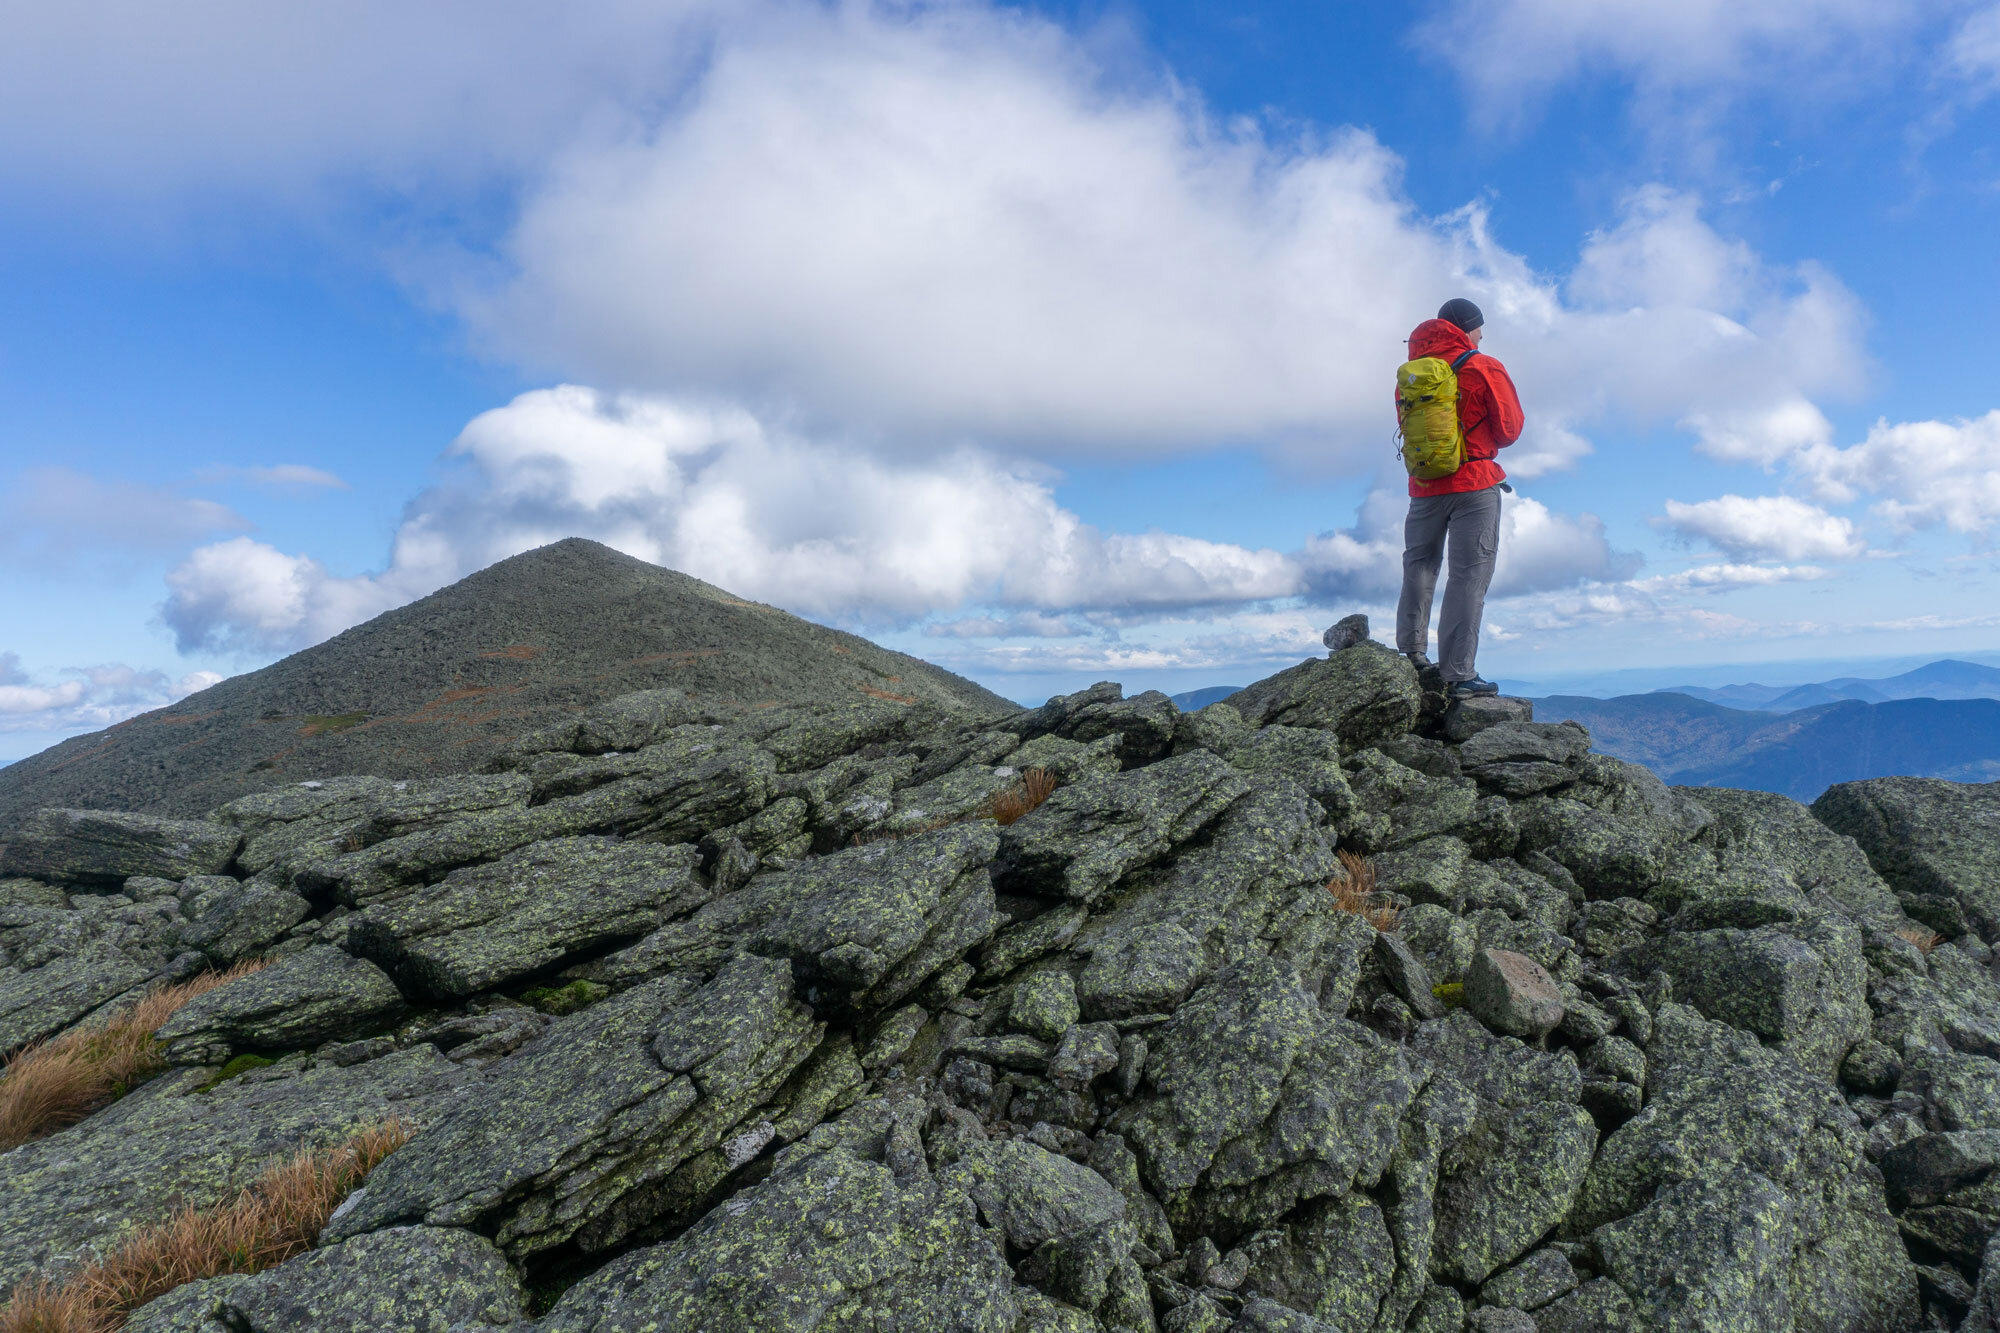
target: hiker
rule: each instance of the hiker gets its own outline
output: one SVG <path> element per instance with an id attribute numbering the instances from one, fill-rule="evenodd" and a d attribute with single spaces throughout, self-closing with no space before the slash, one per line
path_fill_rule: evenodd
<path id="1" fill-rule="evenodd" d="M 1397 617 L 1397 646 L 1419 669 L 1431 665 L 1427 653 L 1432 602 L 1441 562 L 1449 551 L 1449 569 L 1440 621 L 1438 667 L 1453 699 L 1498 693 L 1497 686 L 1478 677 L 1475 666 L 1480 621 L 1497 554 L 1503 491 L 1511 491 L 1495 455 L 1520 437 L 1524 417 L 1514 385 L 1502 364 L 1479 350 L 1484 316 L 1473 301 L 1454 297 L 1407 339 L 1409 360 L 1398 371 L 1397 413 L 1411 501 L 1406 521 L 1403 578 Z"/>

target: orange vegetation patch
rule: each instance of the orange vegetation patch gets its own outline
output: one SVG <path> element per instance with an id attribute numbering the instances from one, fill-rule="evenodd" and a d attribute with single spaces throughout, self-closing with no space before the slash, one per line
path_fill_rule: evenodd
<path id="1" fill-rule="evenodd" d="M 853 650 L 841 644 L 829 644 L 830 651 L 843 655 L 851 656 Z"/>
<path id="2" fill-rule="evenodd" d="M 1379 932 L 1394 929 L 1399 916 L 1397 909 L 1382 899 L 1376 888 L 1375 870 L 1370 860 L 1351 851 L 1343 849 L 1337 853 L 1345 874 L 1327 884 L 1336 909 L 1358 916 Z"/>
<path id="3" fill-rule="evenodd" d="M 870 697 L 907 705 L 916 703 L 915 697 L 902 695 L 865 685 L 858 685 L 857 689 Z"/>
<path id="4" fill-rule="evenodd" d="M 1897 934 L 1926 954 L 1930 953 L 1944 938 L 1941 934 L 1922 927 L 1913 926 L 1897 930 Z"/>
<path id="5" fill-rule="evenodd" d="M 269 1168 L 234 1198 L 211 1209 L 183 1209 L 161 1225 L 144 1229 L 98 1261 L 80 1270 L 62 1284 L 36 1280 L 20 1285 L 0 1314 L 0 1333 L 115 1333 L 133 1310 L 188 1282 L 231 1274 L 250 1274 L 274 1267 L 308 1250 L 334 1210 L 384 1158 L 409 1141 L 413 1131 L 398 1120 L 363 1130 L 336 1148 L 301 1151 Z"/>
<path id="6" fill-rule="evenodd" d="M 538 646 L 526 644 L 514 644 L 500 650 L 478 654 L 480 659 L 531 660 L 541 655 L 545 650 Z"/>
<path id="7" fill-rule="evenodd" d="M 1042 768 L 1030 768 L 1021 774 L 1017 782 L 994 797 L 989 806 L 990 817 L 1002 825 L 1012 824 L 1044 803 L 1059 785 L 1054 775 Z"/>
<path id="8" fill-rule="evenodd" d="M 267 960 L 248 960 L 222 972 L 211 973 L 156 990 L 106 1021 L 67 1031 L 50 1040 L 24 1048 L 0 1069 L 0 1153 L 76 1123 L 166 1068 L 161 1048 L 152 1034 L 186 1003 L 224 984 L 256 972 L 268 965 Z"/>

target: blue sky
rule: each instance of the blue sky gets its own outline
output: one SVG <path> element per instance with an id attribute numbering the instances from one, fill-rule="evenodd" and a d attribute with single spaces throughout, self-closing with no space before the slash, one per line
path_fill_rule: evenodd
<path id="1" fill-rule="evenodd" d="M 1450 294 L 1478 299 L 1529 414 L 1481 668 L 1502 680 L 1714 665 L 1772 679 L 1791 663 L 2000 650 L 1992 535 L 1999 519 L 2000 7 L 1991 0 L 1800 0 L 1784 6 L 1516 0 L 1388 6 L 1194 3 L 876 4 L 363 0 L 325 12 L 215 0 L 175 8 L 89 0 L 14 16 L 0 70 L 0 759 L 13 758 L 295 650 L 518 550 L 575 532 L 913 651 L 1025 699 L 1107 678 L 1172 689 L 1252 679 L 1314 650 L 1320 626 L 1354 608 L 1388 622 L 1402 509 L 1385 403 L 1402 336 Z"/>

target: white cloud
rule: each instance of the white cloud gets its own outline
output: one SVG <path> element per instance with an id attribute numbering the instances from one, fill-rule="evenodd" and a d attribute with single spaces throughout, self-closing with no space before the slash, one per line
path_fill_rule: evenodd
<path id="1" fill-rule="evenodd" d="M 1613 550 L 1596 515 L 1558 515 L 1534 499 L 1517 495 L 1503 498 L 1499 554 L 1490 595 L 1496 599 L 1591 581 L 1628 577 L 1641 564 L 1637 555 Z M 1365 500 L 1354 527 L 1320 534 L 1309 540 L 1301 557 L 1316 596 L 1326 602 L 1362 597 L 1395 600 L 1401 585 L 1406 497 L 1378 489 Z"/>
<path id="2" fill-rule="evenodd" d="M 106 481 L 67 468 L 43 466 L 24 470 L 8 488 L 0 550 L 11 547 L 15 556 L 64 563 L 79 559 L 97 559 L 110 552 L 152 554 L 175 550 L 216 533 L 247 530 L 250 522 L 220 503 L 179 494 L 173 490 L 123 481 Z"/>
<path id="3" fill-rule="evenodd" d="M 1852 558 L 1863 554 L 1864 544 L 1851 521 L 1789 496 L 1747 497 L 1732 494 L 1692 504 L 1670 499 L 1665 502 L 1665 525 L 1684 539 L 1705 541 L 1721 552 L 1742 559 L 1810 560 Z"/>
<path id="4" fill-rule="evenodd" d="M 0 732 L 45 732 L 102 728 L 146 710 L 164 706 L 223 679 L 215 672 L 197 671 L 172 680 L 164 673 L 115 664 L 63 670 L 58 680 L 36 683 L 22 667 L 17 653 L 0 653 Z"/>
<path id="5" fill-rule="evenodd" d="M 1844 448 L 1821 445 L 1801 450 L 1790 460 L 1797 473 L 1823 500 L 1843 504 L 1867 493 L 1881 497 L 1872 510 L 1904 530 L 1941 526 L 1963 533 L 1985 534 L 2000 518 L 2000 409 L 1970 420 L 1891 423 L 1879 420 L 1861 443 Z"/>
<path id="6" fill-rule="evenodd" d="M 1951 73 L 1986 92 L 2000 91 L 2000 4 L 1992 4 L 1969 16 L 1955 32 L 1945 51 L 1945 65 Z"/>
<path id="7" fill-rule="evenodd" d="M 281 490 L 296 490 L 316 488 L 349 490 L 348 483 L 336 474 L 326 470 L 302 464 L 279 464 L 268 466 L 221 466 L 204 469 L 198 476 L 205 481 L 243 480 L 255 485 Z"/>
<path id="8" fill-rule="evenodd" d="M 1421 50 L 1434 52 L 1454 67 L 1485 116 L 1515 119 L 1549 89 L 1569 80 L 1615 73 L 1632 81 L 1644 99 L 1783 87 L 1795 98 L 1819 99 L 1847 91 L 1861 73 L 1875 69 L 1932 14 L 1961 7 L 1951 0 L 1883 5 L 1876 0 L 1789 0 L 1775 4 L 1746 4 L 1725 0 L 1679 0 L 1667 5 L 1645 0 L 1452 0 L 1414 39 Z"/>
<path id="9" fill-rule="evenodd" d="M 1068 613 L 1085 613 L 1102 631 L 1126 623 L 1311 594 L 1326 598 L 1378 594 L 1399 579 L 1403 498 L 1384 491 L 1369 498 L 1358 530 L 1315 537 L 1302 552 L 1259 549 L 1166 532 L 1103 533 L 1057 502 L 1043 470 L 964 445 L 926 460 L 883 459 L 840 439 L 816 440 L 767 425 L 742 408 L 567 387 L 532 392 L 472 420 L 450 450 L 457 472 L 410 505 L 383 573 L 335 578 L 316 561 L 243 536 L 201 547 L 170 574 L 163 617 L 183 646 L 267 653 L 302 647 L 507 556 L 576 534 L 796 611 L 883 626 L 978 608 L 1002 610 L 938 624 L 936 636 L 1072 637 L 1081 631 Z M 1598 519 L 1555 515 L 1536 501 L 1516 497 L 1506 504 L 1496 595 L 1619 575 L 1637 561 L 1610 550 Z"/>

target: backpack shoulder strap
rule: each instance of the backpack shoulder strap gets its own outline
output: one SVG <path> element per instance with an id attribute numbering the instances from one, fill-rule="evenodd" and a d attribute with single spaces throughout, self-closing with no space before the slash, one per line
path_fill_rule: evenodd
<path id="1" fill-rule="evenodd" d="M 1452 370 L 1456 373 L 1462 365 L 1478 352 L 1478 348 L 1470 348 L 1451 363 Z"/>

